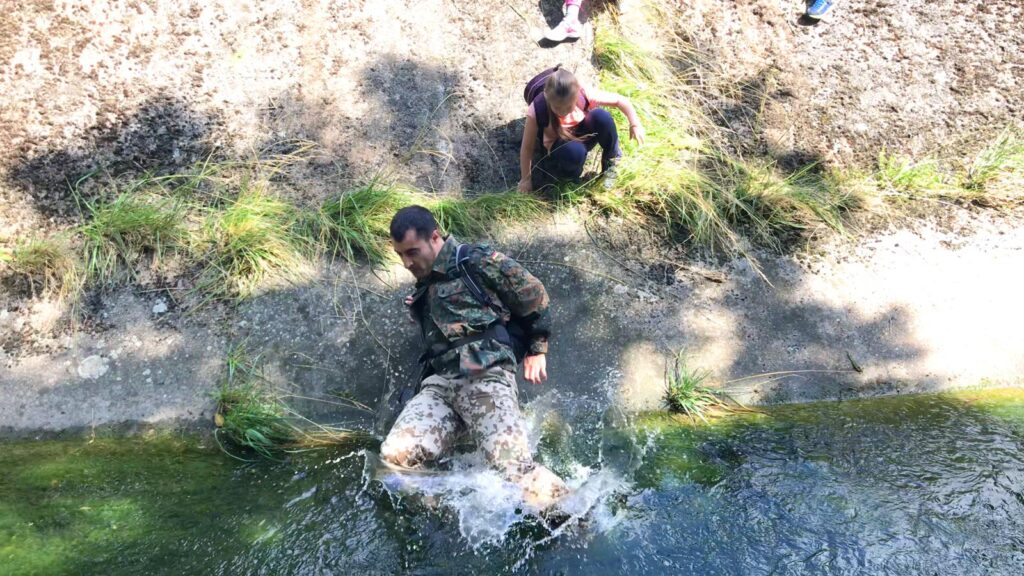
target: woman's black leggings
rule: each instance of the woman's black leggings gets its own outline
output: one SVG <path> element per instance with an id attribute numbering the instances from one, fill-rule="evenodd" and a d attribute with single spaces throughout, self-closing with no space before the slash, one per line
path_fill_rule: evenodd
<path id="1" fill-rule="evenodd" d="M 585 119 L 573 129 L 574 135 L 584 139 L 576 141 L 556 141 L 553 145 L 550 153 L 545 154 L 540 161 L 535 163 L 533 169 L 535 182 L 548 183 L 558 180 L 567 180 L 578 179 L 582 174 L 588 152 L 600 143 L 602 150 L 602 170 L 606 170 L 614 158 L 621 156 L 615 122 L 608 111 L 600 108 L 596 108 L 587 112 Z"/>

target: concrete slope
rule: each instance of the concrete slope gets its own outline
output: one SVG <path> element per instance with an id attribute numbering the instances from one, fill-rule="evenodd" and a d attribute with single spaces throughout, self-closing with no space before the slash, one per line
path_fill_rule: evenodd
<path id="1" fill-rule="evenodd" d="M 544 226 L 505 233 L 493 243 L 522 261 L 546 283 L 552 295 L 556 331 L 549 360 L 550 382 L 540 387 L 522 386 L 527 401 L 551 390 L 580 399 L 614 400 L 634 410 L 659 407 L 666 358 L 673 350 L 686 349 L 692 366 L 705 368 L 742 402 L 769 403 L 848 398 L 860 395 L 930 391 L 980 385 L 1024 384 L 1024 312 L 1019 299 L 1024 273 L 1024 230 L 1008 217 L 957 210 L 943 226 L 920 224 L 817 245 L 812 255 L 758 257 L 767 282 L 743 259 L 721 265 L 668 265 L 599 247 L 578 221 L 564 217 Z M 212 308 L 188 315 L 165 296 L 124 293 L 98 303 L 90 329 L 50 341 L 50 350 L 0 358 L 0 424 L 7 432 L 89 426 L 128 421 L 156 422 L 205 420 L 212 415 L 211 393 L 223 377 L 226 350 L 241 343 L 263 364 L 265 377 L 293 395 L 292 402 L 316 418 L 370 428 L 376 416 L 322 402 L 304 402 L 300 397 L 332 398 L 340 392 L 375 408 L 387 391 L 408 380 L 415 369 L 416 335 L 400 303 L 412 279 L 400 268 L 377 273 L 344 265 L 326 266 L 304 285 L 279 287 L 234 310 Z M 42 323 L 55 312 L 41 307 L 29 321 Z M 13 329 L 9 315 L 0 315 L 0 329 Z"/>

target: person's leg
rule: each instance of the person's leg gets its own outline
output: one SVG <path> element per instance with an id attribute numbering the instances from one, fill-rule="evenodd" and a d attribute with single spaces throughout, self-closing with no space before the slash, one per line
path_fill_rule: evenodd
<path id="1" fill-rule="evenodd" d="M 599 144 L 602 149 L 602 171 L 608 170 L 617 160 L 622 155 L 616 126 L 613 118 L 607 110 L 600 108 L 595 108 L 588 112 L 584 120 L 575 128 L 575 133 L 580 136 L 589 135 L 585 140 L 588 151 Z"/>
<path id="2" fill-rule="evenodd" d="M 547 32 L 544 36 L 550 41 L 557 42 L 561 42 L 567 39 L 579 39 L 582 27 L 578 16 L 582 0 L 565 0 L 563 11 L 565 15 L 562 20 L 558 25 Z"/>
<path id="3" fill-rule="evenodd" d="M 419 393 L 408 402 L 398 417 L 381 446 L 380 453 L 382 460 L 389 464 L 402 467 L 414 468 L 438 459 L 447 453 L 452 445 L 459 422 L 458 417 L 450 406 L 454 392 L 452 382 L 446 378 L 435 375 L 424 380 Z"/>
<path id="4" fill-rule="evenodd" d="M 579 20 L 579 12 L 583 0 L 564 0 L 563 11 L 565 19 L 577 21 Z"/>
<path id="5" fill-rule="evenodd" d="M 553 145 L 550 153 L 545 153 L 539 161 L 535 163 L 533 169 L 539 176 L 534 179 L 552 183 L 559 180 L 571 180 L 578 179 L 582 174 L 588 150 L 586 144 L 580 141 L 572 141 L 568 142 L 558 141 Z M 534 189 L 539 189 L 536 185 Z"/>
<path id="6" fill-rule="evenodd" d="M 482 374 L 459 383 L 455 394 L 454 407 L 465 423 L 478 447 L 482 450 L 489 463 L 501 472 L 508 480 L 522 486 L 524 502 L 540 511 L 545 510 L 558 499 L 568 493 L 568 489 L 561 479 L 545 467 L 534 462 L 529 448 L 526 426 L 518 404 L 515 374 L 502 368 L 493 368 Z"/>

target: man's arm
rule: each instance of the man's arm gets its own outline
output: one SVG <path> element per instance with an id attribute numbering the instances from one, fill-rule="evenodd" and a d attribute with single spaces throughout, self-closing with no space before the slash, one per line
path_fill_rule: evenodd
<path id="1" fill-rule="evenodd" d="M 513 317 L 517 318 L 526 332 L 529 344 L 529 355 L 547 354 L 550 331 L 549 300 L 548 295 L 542 283 L 515 260 L 499 252 L 486 248 L 481 255 L 478 268 L 488 286 L 494 289 L 502 302 L 509 310 Z"/>

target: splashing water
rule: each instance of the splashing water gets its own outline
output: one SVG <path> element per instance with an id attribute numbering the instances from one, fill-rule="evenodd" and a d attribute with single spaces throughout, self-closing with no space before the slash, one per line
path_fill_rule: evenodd
<path id="1" fill-rule="evenodd" d="M 557 509 L 568 517 L 537 543 L 542 544 L 582 524 L 593 530 L 608 530 L 621 520 L 608 502 L 630 487 L 628 476 L 640 463 L 629 423 L 622 412 L 614 408 L 607 409 L 600 423 L 597 459 L 588 465 L 580 460 L 587 460 L 587 454 L 574 450 L 574 429 L 562 417 L 560 407 L 567 404 L 579 404 L 580 400 L 549 393 L 534 400 L 524 409 L 531 448 L 542 462 L 559 472 L 571 491 L 556 504 Z M 530 515 L 522 498 L 522 488 L 503 479 L 499 473 L 488 466 L 480 451 L 459 453 L 447 460 L 449 470 L 417 471 L 397 471 L 380 464 L 375 454 L 367 454 L 366 477 L 378 482 L 396 503 L 407 502 L 411 499 L 429 508 L 448 510 L 457 518 L 460 534 L 472 548 L 500 545 L 514 527 L 524 522 L 540 524 L 543 520 Z"/>

